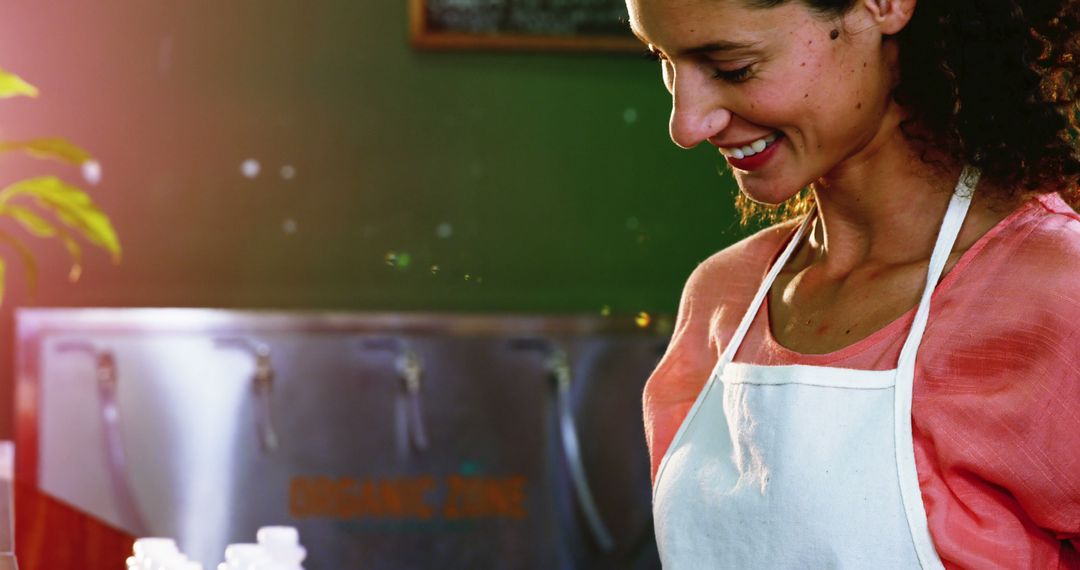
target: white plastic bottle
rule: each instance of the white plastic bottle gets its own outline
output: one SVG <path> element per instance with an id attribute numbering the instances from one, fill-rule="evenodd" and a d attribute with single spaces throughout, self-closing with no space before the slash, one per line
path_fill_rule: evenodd
<path id="1" fill-rule="evenodd" d="M 188 560 L 183 554 L 181 556 L 159 566 L 155 566 L 155 570 L 203 570 L 203 566 L 200 562 Z"/>
<path id="2" fill-rule="evenodd" d="M 267 526 L 259 529 L 257 533 L 257 542 L 269 556 L 270 560 L 269 564 L 264 567 L 259 567 L 260 570 L 303 570 L 301 564 L 306 556 L 306 549 L 300 545 L 298 532 L 296 528 L 287 526 Z"/>
<path id="3" fill-rule="evenodd" d="M 133 549 L 133 555 L 127 559 L 127 570 L 159 570 L 163 569 L 172 570 L 175 565 L 186 561 L 186 557 L 178 551 L 176 542 L 172 538 L 154 537 L 136 539 Z"/>
<path id="4" fill-rule="evenodd" d="M 227 546 L 225 550 L 225 562 L 218 565 L 218 570 L 252 570 L 256 568 L 260 568 L 271 561 L 270 556 L 266 553 L 261 545 L 252 543 L 235 543 Z"/>

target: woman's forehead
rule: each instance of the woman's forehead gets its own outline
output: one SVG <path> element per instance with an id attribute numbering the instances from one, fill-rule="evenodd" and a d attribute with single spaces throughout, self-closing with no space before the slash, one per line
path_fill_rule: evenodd
<path id="1" fill-rule="evenodd" d="M 790 2 L 773 8 L 756 8 L 747 6 L 742 0 L 627 0 L 630 26 L 634 33 L 645 42 L 656 46 L 666 51 L 680 51 L 707 44 L 734 44 L 745 45 L 759 43 L 768 36 L 789 33 L 805 23 L 813 15 L 798 2 Z"/>

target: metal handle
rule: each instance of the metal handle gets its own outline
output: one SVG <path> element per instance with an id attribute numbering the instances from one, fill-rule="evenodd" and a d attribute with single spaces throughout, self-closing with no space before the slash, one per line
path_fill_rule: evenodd
<path id="1" fill-rule="evenodd" d="M 88 341 L 70 341 L 58 344 L 57 351 L 61 353 L 82 353 L 94 358 L 99 408 L 105 439 L 105 450 L 113 493 L 122 516 L 132 527 L 136 534 L 143 535 L 147 533 L 148 528 L 137 503 L 131 483 L 126 453 L 123 444 L 123 431 L 117 398 L 118 380 L 118 371 L 113 351 L 98 348 Z"/>
<path id="2" fill-rule="evenodd" d="M 582 458 L 573 414 L 570 390 L 572 382 L 571 366 L 566 352 L 547 341 L 532 339 L 520 339 L 513 342 L 513 347 L 521 349 L 540 349 L 546 353 L 545 366 L 554 385 L 556 401 L 556 411 L 564 458 L 570 473 L 579 506 L 595 541 L 602 551 L 609 552 L 613 550 L 615 545 L 614 540 L 598 509 L 590 487 Z"/>
<path id="3" fill-rule="evenodd" d="M 215 340 L 215 345 L 219 348 L 231 348 L 243 351 L 251 355 L 255 360 L 255 367 L 251 381 L 253 395 L 255 399 L 255 429 L 261 450 L 268 453 L 275 451 L 279 445 L 279 439 L 272 414 L 272 395 L 275 373 L 269 346 L 264 343 L 244 338 L 223 338 Z"/>
<path id="4" fill-rule="evenodd" d="M 420 397 L 421 387 L 421 380 L 423 373 L 423 363 L 417 352 L 408 346 L 403 353 L 396 358 L 395 365 L 402 380 L 406 399 L 406 412 L 411 445 L 418 451 L 422 451 L 428 448 L 428 439 L 423 421 Z"/>
<path id="5" fill-rule="evenodd" d="M 402 383 L 404 420 L 403 424 L 409 446 L 419 452 L 428 449 L 429 443 L 423 419 L 422 406 L 420 396 L 422 390 L 423 362 L 418 353 L 404 341 L 396 338 L 377 338 L 364 340 L 363 347 L 369 350 L 383 350 L 397 353 L 395 360 L 395 369 Z"/>

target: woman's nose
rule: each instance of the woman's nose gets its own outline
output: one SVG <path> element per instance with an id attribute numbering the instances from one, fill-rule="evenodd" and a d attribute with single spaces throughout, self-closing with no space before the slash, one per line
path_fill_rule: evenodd
<path id="1" fill-rule="evenodd" d="M 680 147 L 688 149 L 696 146 L 710 137 L 725 129 L 731 121 L 731 112 L 724 106 L 716 85 L 705 85 L 691 76 L 682 80 L 676 76 L 672 84 L 672 110 L 669 125 L 669 131 L 672 141 Z"/>

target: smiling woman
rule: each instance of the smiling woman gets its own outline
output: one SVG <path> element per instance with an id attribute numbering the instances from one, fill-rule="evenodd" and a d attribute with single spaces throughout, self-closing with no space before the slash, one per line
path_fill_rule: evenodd
<path id="1" fill-rule="evenodd" d="M 869 10 L 853 10 L 836 20 L 823 18 L 797 2 L 768 9 L 749 9 L 736 2 L 635 2 L 631 6 L 632 19 L 663 61 L 665 82 L 674 99 L 669 133 L 676 144 L 688 148 L 707 141 L 717 146 L 731 160 L 744 161 L 753 143 L 771 136 L 782 139 L 774 156 L 787 155 L 783 169 L 770 166 L 771 161 L 733 162 L 742 191 L 755 201 L 778 204 L 821 175 L 832 165 L 872 142 L 879 146 L 889 134 L 888 125 L 899 121 L 900 108 L 888 98 L 897 51 L 882 44 L 883 34 L 894 32 L 906 22 L 898 10 L 883 14 L 880 25 Z M 840 26 L 847 32 L 839 42 L 829 36 Z M 679 12 L 666 18 L 666 11 Z"/>
<path id="2" fill-rule="evenodd" d="M 968 0 L 628 0 L 631 27 L 662 63 L 663 82 L 672 96 L 670 138 L 685 149 L 707 142 L 717 147 L 739 184 L 744 214 L 771 213 L 781 222 L 715 255 L 696 268 L 685 287 L 674 339 L 644 391 L 646 433 L 653 459 L 655 527 L 662 558 L 668 568 L 984 568 L 1080 568 L 1080 415 L 1080 218 L 1072 208 L 1078 203 L 1075 87 L 1080 78 L 1077 3 L 1071 0 L 1025 2 Z"/>

